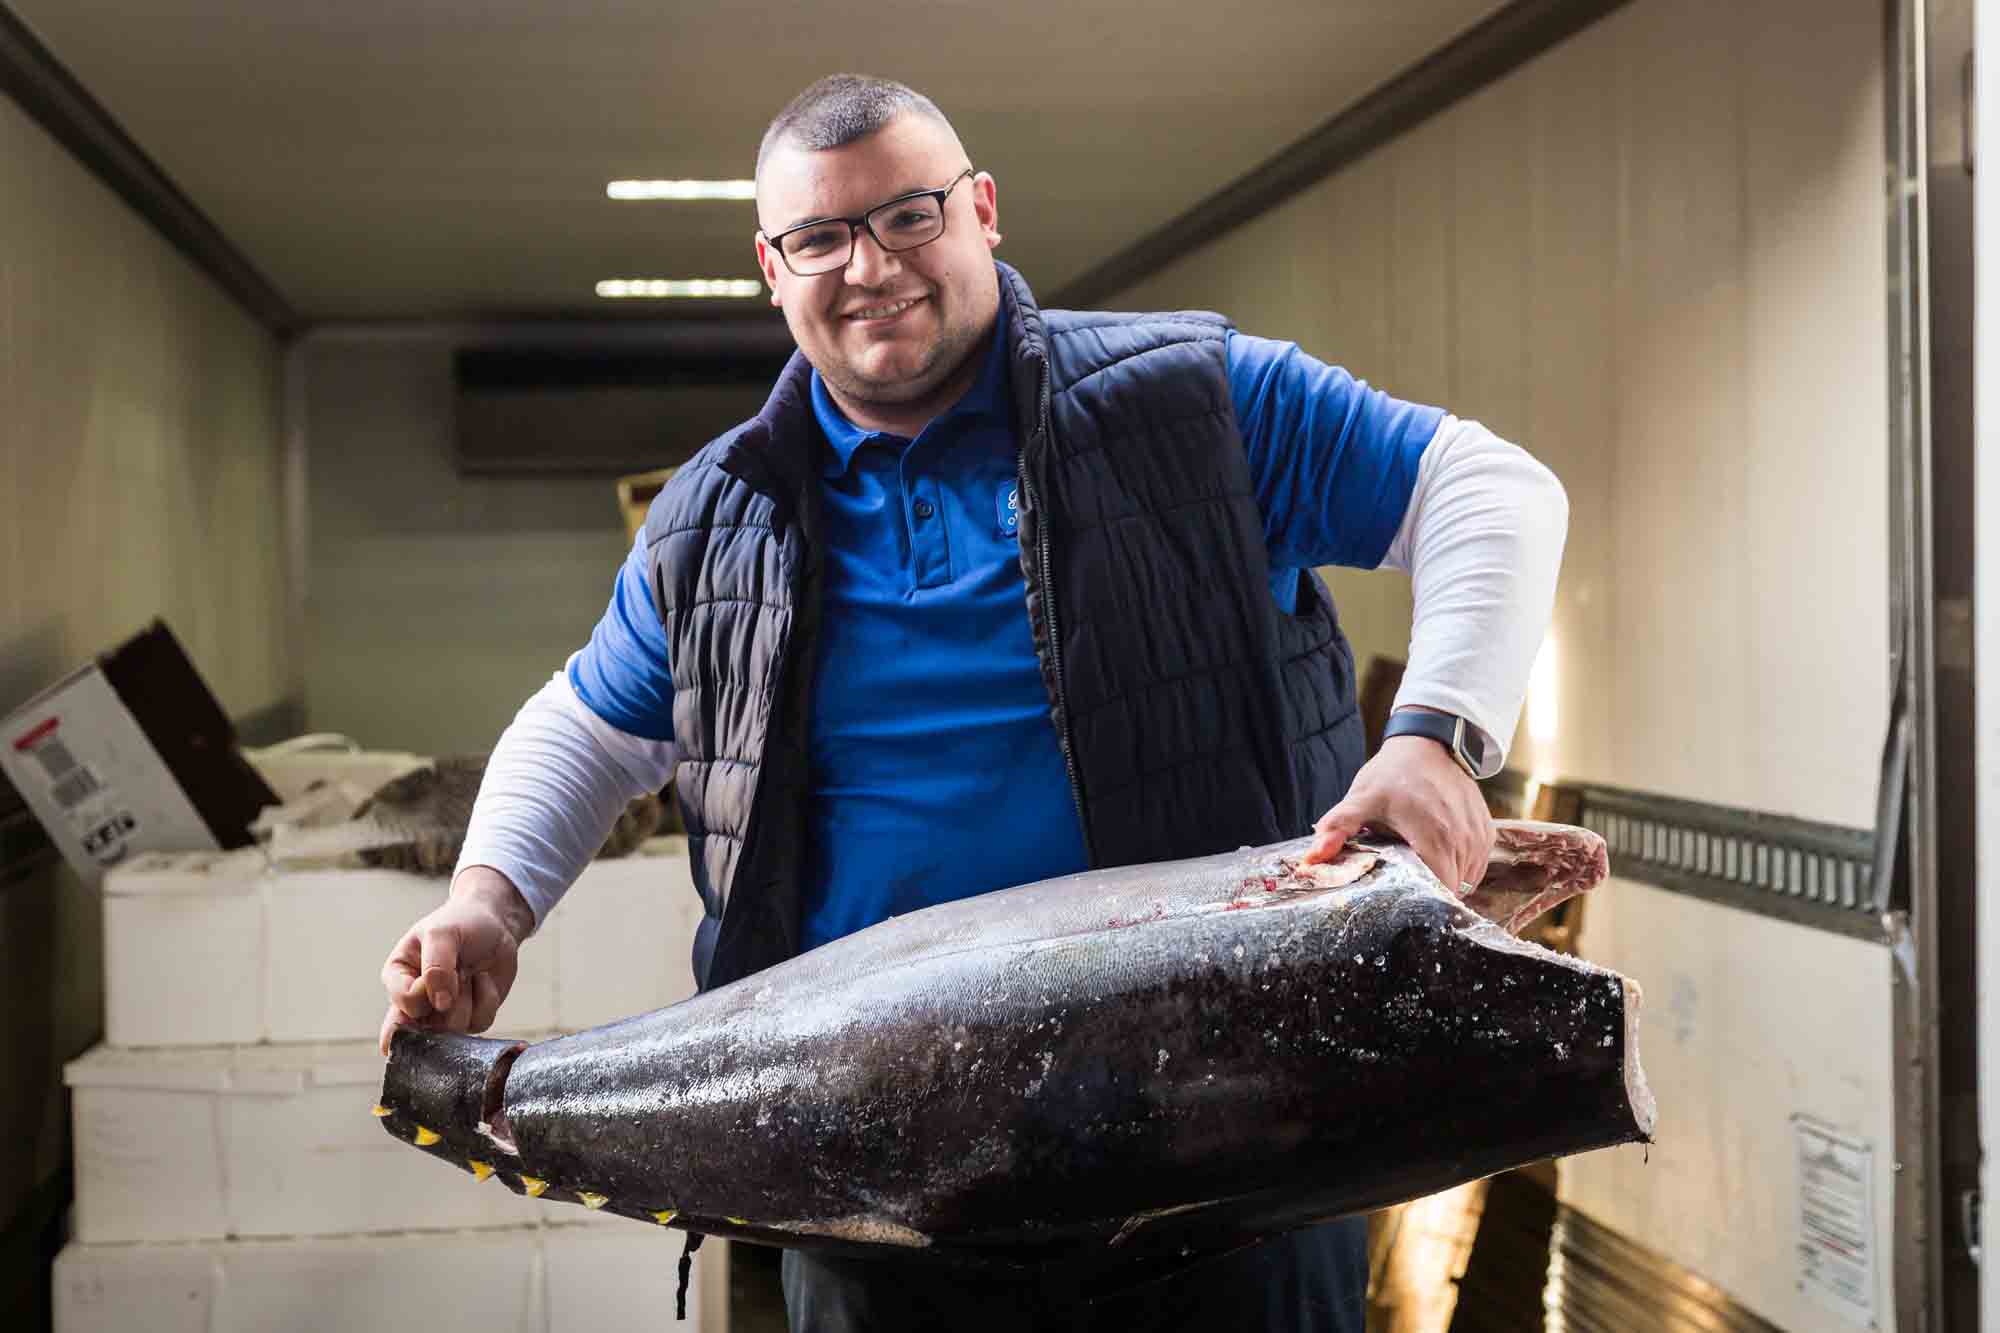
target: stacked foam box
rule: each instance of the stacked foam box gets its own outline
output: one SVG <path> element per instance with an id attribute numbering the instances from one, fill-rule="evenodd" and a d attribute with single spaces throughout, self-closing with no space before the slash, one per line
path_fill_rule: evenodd
<path id="1" fill-rule="evenodd" d="M 593 1225 L 548 1228 L 122 1247 L 69 1245 L 55 1261 L 54 1303 L 56 1329 L 162 1333 L 270 1333 L 271 1329 L 335 1333 L 420 1328 L 429 1333 L 553 1330 L 557 1333 L 612 1333 L 616 1330 L 714 1329 L 722 1325 L 701 1306 L 701 1288 L 714 1281 L 701 1263 L 690 1283 L 687 1323 L 674 1324 L 676 1264 L 662 1237 Z"/>
<path id="2" fill-rule="evenodd" d="M 274 1328 L 378 1330 L 407 1323 L 413 1310 L 429 1332 L 654 1328 L 671 1324 L 682 1233 L 518 1196 L 392 1141 L 370 1112 L 382 1080 L 376 1035 L 384 1009 L 378 969 L 399 934 L 444 897 L 444 881 L 380 870 L 273 867 L 255 851 L 147 854 L 112 872 L 104 884 L 107 1042 L 70 1064 L 77 1192 L 71 1242 L 56 1262 L 54 1302 L 58 1333 L 151 1328 L 237 1333 Z M 682 838 L 659 838 L 631 857 L 594 862 L 522 951 L 520 973 L 494 1034 L 531 1035 L 589 1027 L 670 1004 L 693 992 L 689 953 L 699 913 Z M 712 1242 L 699 1253 L 684 1327 L 709 1333 L 726 1328 L 726 1246 Z M 318 760 L 367 787 L 411 766 L 410 756 L 293 756 L 273 787 L 296 796 Z"/>
<path id="3" fill-rule="evenodd" d="M 118 1048 L 360 1040 L 376 1034 L 386 1005 L 378 976 L 383 960 L 404 929 L 445 899 L 445 880 L 377 869 L 271 868 L 256 848 L 233 853 L 145 853 L 108 875 L 104 885 L 107 1041 Z M 701 910 L 688 873 L 684 837 L 652 839 L 631 857 L 594 861 L 521 951 L 519 974 L 500 1016 L 509 1031 L 579 1030 L 664 1006 L 692 993 L 692 938 Z"/>

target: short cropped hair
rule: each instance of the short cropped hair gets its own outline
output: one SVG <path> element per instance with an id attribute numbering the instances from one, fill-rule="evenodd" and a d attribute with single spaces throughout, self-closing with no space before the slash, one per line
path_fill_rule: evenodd
<path id="1" fill-rule="evenodd" d="M 790 142 L 810 151 L 823 151 L 844 146 L 879 131 L 897 116 L 909 112 L 925 115 L 950 128 L 950 122 L 930 98 L 897 81 L 864 75 L 836 74 L 822 78 L 799 94 L 772 120 L 760 143 L 756 167 L 758 176 L 767 157 L 781 142 Z"/>

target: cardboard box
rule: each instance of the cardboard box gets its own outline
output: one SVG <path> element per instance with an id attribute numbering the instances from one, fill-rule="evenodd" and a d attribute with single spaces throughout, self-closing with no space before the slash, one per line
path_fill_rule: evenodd
<path id="1" fill-rule="evenodd" d="M 106 1246 L 72 1242 L 56 1257 L 53 1274 L 54 1326 L 58 1333 L 261 1333 L 286 1328 L 331 1333 L 373 1333 L 417 1326 L 429 1333 L 602 1333 L 630 1329 L 684 1329 L 691 1333 L 726 1333 L 726 1246 L 711 1240 L 697 1252 L 688 1292 L 688 1321 L 674 1323 L 677 1265 L 683 1233 L 635 1224 L 364 1237 Z"/>
<path id="2" fill-rule="evenodd" d="M 256 849 L 232 853 L 145 854 L 114 871 L 104 881 L 106 1037 L 115 1047 L 208 1046 L 232 1043 L 358 1041 L 376 1036 L 386 1006 L 378 974 L 401 932 L 445 898 L 446 880 L 378 869 L 270 867 Z M 593 861 L 535 935 L 523 945 L 516 984 L 500 1012 L 496 1031 L 580 1030 L 669 1005 L 693 993 L 692 944 L 701 909 L 689 872 L 685 837 L 653 838 L 631 857 Z"/>
<path id="3" fill-rule="evenodd" d="M 636 540 L 652 502 L 659 494 L 678 469 L 674 466 L 647 472 L 622 476 L 616 481 L 616 494 L 628 541 Z"/>
<path id="4" fill-rule="evenodd" d="M 236 849 L 251 843 L 248 825 L 277 796 L 236 749 L 234 728 L 163 621 L 153 625 L 44 692 L 0 721 L 0 769 L 76 872 L 94 885 L 108 868 L 143 850 Z"/>

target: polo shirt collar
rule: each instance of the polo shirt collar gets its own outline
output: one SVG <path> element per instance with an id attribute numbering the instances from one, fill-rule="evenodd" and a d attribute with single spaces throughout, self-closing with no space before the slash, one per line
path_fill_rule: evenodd
<path id="1" fill-rule="evenodd" d="M 930 425 L 959 417 L 968 425 L 980 422 L 996 422 L 1003 428 L 1010 428 L 1009 377 L 1006 354 L 1007 312 L 1003 303 L 998 312 L 979 377 L 958 401 Z M 872 441 L 900 441 L 904 438 L 885 432 L 864 430 L 852 424 L 835 404 L 816 368 L 811 374 L 811 400 L 813 413 L 831 449 L 823 470 L 826 477 L 837 477 L 846 472 L 857 449 Z"/>

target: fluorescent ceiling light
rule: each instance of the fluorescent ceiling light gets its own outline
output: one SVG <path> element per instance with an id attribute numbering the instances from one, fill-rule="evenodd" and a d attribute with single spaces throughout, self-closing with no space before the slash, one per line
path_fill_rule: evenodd
<path id="1" fill-rule="evenodd" d="M 753 180 L 705 180 L 682 179 L 678 180 L 615 180 L 607 183 L 607 196 L 617 200 L 750 200 L 755 198 L 755 184 Z"/>
<path id="2" fill-rule="evenodd" d="M 611 279 L 598 282 L 595 288 L 597 296 L 608 298 L 750 298 L 760 295 L 764 289 L 762 281 L 750 279 L 705 278 L 701 279 Z"/>

